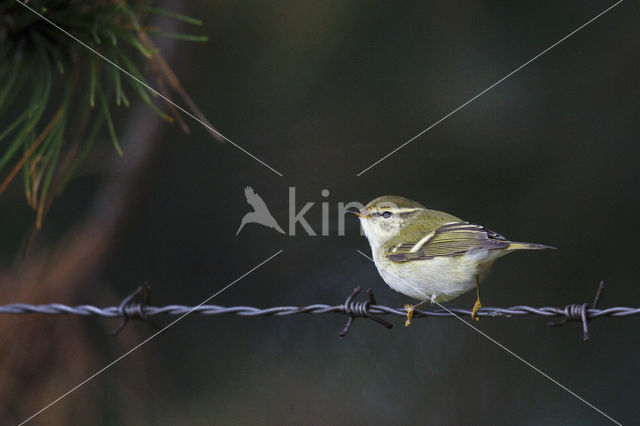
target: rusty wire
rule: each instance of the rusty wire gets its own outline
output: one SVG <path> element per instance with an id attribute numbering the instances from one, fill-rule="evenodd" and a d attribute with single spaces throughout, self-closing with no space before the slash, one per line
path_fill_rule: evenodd
<path id="1" fill-rule="evenodd" d="M 356 288 L 342 305 L 313 304 L 304 306 L 282 306 L 263 308 L 244 306 L 203 305 L 194 307 L 182 305 L 150 306 L 148 296 L 149 287 L 145 284 L 124 299 L 119 306 L 101 307 L 90 305 L 71 306 L 57 303 L 35 305 L 22 303 L 14 303 L 0 306 L 0 314 L 44 314 L 55 315 L 62 314 L 118 318 L 122 318 L 121 325 L 111 333 L 118 334 L 130 319 L 144 320 L 159 328 L 149 317 L 158 316 L 180 316 L 189 312 L 202 315 L 216 315 L 229 314 L 247 317 L 266 316 L 285 316 L 303 314 L 325 314 L 332 313 L 345 315 L 349 317 L 345 326 L 339 335 L 343 337 L 347 334 L 356 318 L 361 317 L 371 319 L 389 329 L 393 325 L 379 317 L 383 315 L 407 316 L 404 308 L 396 308 L 377 304 L 371 289 L 366 290 L 370 299 L 363 301 L 355 301 L 356 296 L 360 293 L 360 287 Z M 550 326 L 560 326 L 572 321 L 582 322 L 583 340 L 589 340 L 590 336 L 588 325 L 589 321 L 601 317 L 624 317 L 640 315 L 640 307 L 620 307 L 598 308 L 598 304 L 605 285 L 601 282 L 596 294 L 593 304 L 583 303 L 570 304 L 563 307 L 535 307 L 519 305 L 506 308 L 490 307 L 481 308 L 477 313 L 479 317 L 500 317 L 507 318 L 519 316 L 541 316 L 549 318 L 560 317 L 560 321 L 546 323 Z M 431 310 L 416 310 L 413 318 L 436 317 L 465 316 L 471 315 L 471 310 L 460 308 L 450 308 Z M 147 297 L 145 303 L 133 302 L 134 298 L 143 291 Z"/>

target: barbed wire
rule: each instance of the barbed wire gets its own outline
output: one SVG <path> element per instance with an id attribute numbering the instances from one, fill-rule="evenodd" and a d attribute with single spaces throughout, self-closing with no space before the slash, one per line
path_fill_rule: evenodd
<path id="1" fill-rule="evenodd" d="M 150 318 L 156 316 L 179 316 L 188 313 L 204 315 L 235 315 L 247 317 L 266 316 L 286 316 L 304 314 L 341 314 L 349 317 L 344 328 L 339 334 L 342 338 L 348 333 L 355 319 L 359 317 L 370 319 L 391 330 L 392 324 L 381 318 L 380 315 L 393 315 L 405 317 L 407 313 L 404 308 L 396 308 L 377 304 L 371 289 L 366 290 L 370 300 L 354 301 L 360 290 L 357 286 L 342 305 L 313 304 L 304 306 L 282 306 L 263 308 L 244 306 L 201 305 L 196 307 L 181 305 L 153 306 L 149 304 L 149 286 L 145 283 L 124 299 L 119 306 L 99 307 L 91 305 L 83 305 L 71 306 L 58 303 L 38 304 L 14 303 L 0 306 L 0 314 L 40 314 L 57 315 L 61 314 L 100 317 L 123 318 L 120 326 L 110 333 L 113 335 L 118 334 L 130 319 L 143 320 L 160 329 Z M 519 316 L 541 316 L 549 318 L 560 317 L 560 321 L 546 323 L 550 326 L 561 326 L 571 321 L 581 322 L 583 327 L 583 340 L 589 340 L 590 336 L 588 325 L 589 321 L 601 317 L 624 317 L 640 315 L 640 307 L 611 307 L 601 309 L 597 307 L 604 288 L 604 282 L 600 282 L 593 304 L 584 303 L 567 305 L 563 308 L 546 306 L 538 308 L 524 305 L 519 305 L 506 308 L 492 307 L 481 308 L 476 314 L 480 317 L 498 317 L 509 318 Z M 415 310 L 413 318 L 464 316 L 471 315 L 471 310 L 462 308 L 448 308 L 433 310 Z M 134 298 L 144 291 L 147 303 L 133 302 Z"/>

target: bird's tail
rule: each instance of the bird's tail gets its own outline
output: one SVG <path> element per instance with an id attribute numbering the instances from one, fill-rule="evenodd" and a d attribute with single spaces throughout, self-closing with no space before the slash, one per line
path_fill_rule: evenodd
<path id="1" fill-rule="evenodd" d="M 276 223 L 274 218 L 274 223 L 273 228 L 277 231 L 282 234 L 285 234 L 285 231 L 281 228 L 277 222 Z"/>
<path id="2" fill-rule="evenodd" d="M 558 248 L 552 246 L 540 244 L 533 243 L 519 242 L 511 242 L 508 248 L 510 250 L 517 250 L 521 249 L 530 250 L 556 249 Z"/>

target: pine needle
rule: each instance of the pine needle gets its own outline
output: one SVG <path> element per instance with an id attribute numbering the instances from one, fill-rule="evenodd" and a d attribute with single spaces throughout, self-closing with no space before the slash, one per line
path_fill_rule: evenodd
<path id="1" fill-rule="evenodd" d="M 115 149 L 119 156 L 123 156 L 123 152 L 121 147 L 118 141 L 117 137 L 109 109 L 107 101 L 101 89 L 98 88 L 98 97 L 100 101 L 102 108 L 102 113 L 107 125 L 108 130 L 110 135 Z"/>

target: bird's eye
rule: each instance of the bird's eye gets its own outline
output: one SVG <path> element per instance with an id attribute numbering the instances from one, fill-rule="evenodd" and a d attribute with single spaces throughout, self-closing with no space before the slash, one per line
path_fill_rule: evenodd
<path id="1" fill-rule="evenodd" d="M 386 219 L 390 218 L 392 215 L 392 213 L 388 211 L 386 211 L 382 213 L 382 217 Z"/>

